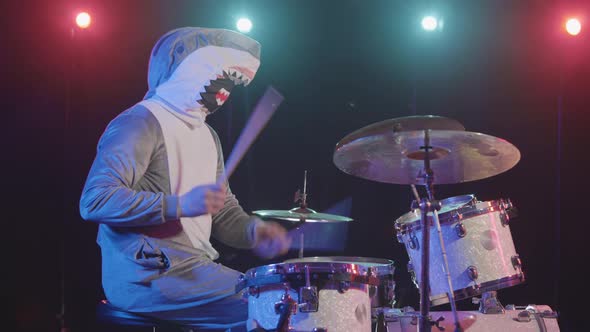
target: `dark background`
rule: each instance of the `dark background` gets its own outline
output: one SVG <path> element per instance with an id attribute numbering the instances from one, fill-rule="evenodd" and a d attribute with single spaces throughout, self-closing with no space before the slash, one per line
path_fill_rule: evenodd
<path id="1" fill-rule="evenodd" d="M 222 138 L 225 155 L 229 154 L 254 105 L 269 84 L 283 93 L 285 100 L 239 166 L 230 183 L 246 211 L 293 208 L 293 192 L 303 187 L 303 171 L 308 170 L 308 204 L 317 211 L 327 211 L 344 201 L 351 210 L 339 210 L 355 219 L 349 226 L 342 250 L 313 252 L 307 254 L 360 256 L 395 260 L 400 303 L 417 303 L 406 272 L 407 254 L 395 238 L 393 221 L 408 211 L 411 198 L 408 186 L 373 182 L 344 174 L 331 163 L 334 146 L 342 137 L 359 128 L 386 119 L 412 115 L 439 115 L 459 120 L 469 131 L 480 132 L 508 140 L 521 150 L 521 160 L 513 169 L 485 180 L 436 187 L 438 199 L 474 193 L 481 201 L 510 198 L 520 213 L 511 225 L 514 243 L 524 265 L 527 283 L 498 291 L 502 304 L 547 304 L 559 312 L 561 331 L 582 331 L 588 292 L 583 270 L 589 260 L 587 215 L 588 109 L 590 78 L 589 24 L 576 39 L 563 32 L 563 23 L 568 14 L 590 19 L 590 7 L 586 1 L 362 1 L 358 0 L 308 1 L 72 1 L 13 1 L 1 3 L 3 140 L 4 238 L 3 299 L 19 331 L 58 331 L 58 315 L 65 308 L 66 325 L 73 331 L 92 331 L 95 305 L 102 296 L 100 281 L 100 252 L 95 242 L 97 225 L 82 222 L 77 209 L 79 195 L 94 156 L 97 141 L 107 122 L 142 98 L 146 90 L 147 64 L 151 47 L 164 32 L 184 25 L 233 29 L 238 16 L 247 15 L 255 25 L 250 35 L 263 45 L 262 65 L 252 85 L 235 90 L 225 108 L 208 119 Z M 260 261 L 246 252 L 221 247 L 224 263 L 242 270 L 296 256 L 296 251 L 271 261 Z M 445 18 L 444 30 L 426 34 L 419 25 L 422 15 L 435 11 Z M 73 29 L 73 19 L 78 9 L 90 10 L 94 21 L 89 30 Z M 473 310 L 468 300 L 459 303 L 461 309 Z"/>

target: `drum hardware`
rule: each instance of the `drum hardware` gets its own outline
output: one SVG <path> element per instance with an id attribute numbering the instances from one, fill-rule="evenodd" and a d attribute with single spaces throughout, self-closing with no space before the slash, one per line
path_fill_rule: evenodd
<path id="1" fill-rule="evenodd" d="M 531 304 L 524 306 L 520 306 L 513 304 L 509 304 L 507 305 L 506 306 L 506 310 L 514 311 L 519 310 L 526 310 L 526 311 L 539 313 L 542 317 L 549 318 L 556 318 L 558 317 L 558 313 L 552 310 L 549 306 L 545 305 L 541 305 Z"/>
<path id="2" fill-rule="evenodd" d="M 307 194 L 306 190 L 307 184 L 307 170 L 305 170 L 304 175 L 304 181 L 303 192 L 300 196 L 299 189 L 296 193 L 294 201 L 296 204 L 299 199 L 301 203 L 300 206 L 296 211 L 301 212 L 307 212 Z M 300 245 L 298 258 L 304 258 L 304 232 L 302 231 L 300 235 Z M 305 217 L 302 215 L 300 218 L 300 222 L 301 224 L 305 222 Z"/>
<path id="3" fill-rule="evenodd" d="M 347 217 L 324 213 L 319 213 L 314 210 L 309 208 L 307 204 L 307 169 L 304 173 L 304 179 L 303 190 L 302 194 L 298 189 L 295 195 L 294 204 L 299 202 L 299 206 L 289 210 L 263 210 L 253 211 L 252 213 L 265 220 L 273 220 L 278 222 L 289 230 L 298 228 L 305 223 L 310 222 L 351 222 L 353 219 Z M 300 245 L 298 255 L 299 259 L 304 257 L 304 233 L 302 230 L 299 236 Z"/>
<path id="4" fill-rule="evenodd" d="M 529 311 L 525 310 L 519 313 L 517 317 L 517 321 L 522 322 L 530 322 L 531 320 L 531 314 Z"/>
<path id="5" fill-rule="evenodd" d="M 500 302 L 497 297 L 497 291 L 489 291 L 483 293 L 481 298 L 476 297 L 472 298 L 472 304 L 479 304 L 479 312 L 486 314 L 501 314 L 505 313 L 505 309 Z"/>
<path id="6" fill-rule="evenodd" d="M 419 243 L 417 238 L 415 234 L 413 232 L 410 236 L 410 243 L 409 241 L 408 246 L 412 249 L 419 249 L 418 247 Z"/>
<path id="7" fill-rule="evenodd" d="M 485 314 L 478 311 L 459 311 L 460 320 L 466 331 L 531 331 L 558 332 L 559 328 L 557 320 L 557 315 L 549 306 L 543 305 L 537 305 L 521 306 L 507 305 L 504 313 L 496 314 Z M 401 309 L 384 309 L 383 311 L 387 327 L 386 332 L 416 332 L 416 317 L 413 312 L 400 310 Z M 432 311 L 433 317 L 439 317 L 437 320 L 439 329 L 443 328 L 448 331 L 454 327 L 449 323 L 452 318 L 451 312 L 447 311 Z M 414 318 L 414 323 L 410 322 Z"/>
<path id="8" fill-rule="evenodd" d="M 275 303 L 275 313 L 279 315 L 279 317 L 276 329 L 277 332 L 290 332 L 290 319 L 292 315 L 297 313 L 297 302 L 291 298 L 289 293 L 290 287 L 288 283 L 283 284 L 285 293 L 282 296 L 280 302 Z"/>
<path id="9" fill-rule="evenodd" d="M 456 311 L 453 288 L 450 276 L 446 252 L 442 236 L 440 224 L 437 211 L 441 209 L 440 202 L 434 199 L 434 172 L 430 166 L 430 155 L 429 150 L 433 148 L 430 144 L 430 129 L 424 130 L 424 145 L 420 146 L 420 150 L 424 150 L 423 158 L 424 162 L 424 166 L 422 175 L 428 197 L 420 199 L 414 184 L 411 184 L 416 202 L 420 202 L 421 224 L 423 232 L 422 237 L 422 243 L 425 248 L 430 248 L 430 222 L 427 214 L 432 213 L 439 237 L 444 264 L 445 272 L 449 286 L 449 290 L 448 294 L 452 309 L 455 319 L 456 331 L 462 331 Z M 419 331 L 431 331 L 432 322 L 428 314 L 431 305 L 430 298 L 430 259 L 428 250 L 423 250 L 421 261 L 422 264 L 421 277 L 419 284 L 420 294 L 420 318 Z"/>
<path id="10" fill-rule="evenodd" d="M 520 255 L 514 255 L 516 256 L 512 256 L 511 259 L 512 264 L 515 270 L 522 271 L 522 262 L 519 256 Z"/>
<path id="11" fill-rule="evenodd" d="M 446 329 L 438 324 L 441 324 L 439 323 L 445 320 L 444 316 L 440 316 L 437 320 L 431 322 L 432 326 L 438 327 L 439 331 L 443 331 Z"/>
<path id="12" fill-rule="evenodd" d="M 546 332 L 547 328 L 545 323 L 544 318 L 555 318 L 558 316 L 552 311 L 547 311 L 539 313 L 535 307 L 530 305 L 523 311 L 519 312 L 515 320 L 522 323 L 526 323 L 531 322 L 533 318 L 534 318 L 538 325 L 540 331 Z"/>
<path id="13" fill-rule="evenodd" d="M 253 296 L 257 298 L 259 297 L 260 291 L 259 287 L 254 286 L 250 286 L 248 289 L 248 294 L 249 296 Z"/>
<path id="14" fill-rule="evenodd" d="M 350 281 L 340 281 L 338 287 L 338 292 L 342 294 L 349 290 L 350 288 Z"/>
<path id="15" fill-rule="evenodd" d="M 305 265 L 305 286 L 300 288 L 299 299 L 299 308 L 301 312 L 317 312 L 319 307 L 319 297 L 318 290 L 316 286 L 311 286 L 310 277 L 309 265 Z"/>
<path id="16" fill-rule="evenodd" d="M 386 323 L 383 311 L 382 310 L 376 314 L 376 322 L 374 332 L 388 332 L 387 323 Z"/>
<path id="17" fill-rule="evenodd" d="M 455 227 L 457 234 L 461 239 L 467 235 L 467 230 L 464 224 L 460 222 L 455 226 Z"/>
<path id="18" fill-rule="evenodd" d="M 471 280 L 476 281 L 478 278 L 478 272 L 477 267 L 473 266 L 469 266 L 467 270 L 468 276 Z"/>

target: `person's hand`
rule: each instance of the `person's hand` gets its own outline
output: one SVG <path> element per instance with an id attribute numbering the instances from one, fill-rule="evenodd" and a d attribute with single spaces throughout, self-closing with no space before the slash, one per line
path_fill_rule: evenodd
<path id="1" fill-rule="evenodd" d="M 197 186 L 179 197 L 180 216 L 185 217 L 193 217 L 206 214 L 216 214 L 223 208 L 226 196 L 226 189 L 224 185 L 213 184 Z"/>
<path id="2" fill-rule="evenodd" d="M 288 236 L 284 227 L 274 222 L 261 222 L 256 225 L 255 233 L 256 231 L 256 243 L 254 249 L 255 254 L 261 258 L 266 259 L 273 258 L 277 256 L 286 254 L 291 244 L 291 240 Z"/>

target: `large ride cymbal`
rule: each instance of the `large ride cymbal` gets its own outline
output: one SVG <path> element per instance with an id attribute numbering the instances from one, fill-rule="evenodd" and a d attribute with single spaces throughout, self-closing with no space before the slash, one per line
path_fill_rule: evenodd
<path id="1" fill-rule="evenodd" d="M 270 219 L 294 222 L 348 222 L 354 220 L 347 217 L 336 215 L 323 213 L 319 213 L 311 209 L 305 208 L 296 208 L 289 210 L 263 210 L 253 211 L 254 214 L 264 219 Z"/>
<path id="2" fill-rule="evenodd" d="M 425 152 L 423 148 L 425 141 L 426 130 L 418 130 L 394 132 L 390 131 L 374 131 L 361 129 L 343 138 L 336 146 L 333 158 L 335 165 L 345 173 L 366 179 L 384 183 L 424 185 Z M 472 181 L 487 178 L 506 171 L 516 165 L 520 159 L 520 152 L 515 146 L 505 140 L 481 133 L 456 130 L 428 130 L 430 151 L 430 168 L 433 172 L 434 178 L 433 184 L 448 184 Z"/>
<path id="3" fill-rule="evenodd" d="M 342 139 L 337 146 L 344 145 L 357 139 L 372 136 L 379 136 L 388 135 L 405 131 L 426 130 L 426 129 L 437 130 L 449 130 L 464 131 L 465 127 L 456 120 L 439 116 L 426 115 L 422 116 L 411 116 L 389 119 L 372 124 L 364 127 L 351 133 Z"/>

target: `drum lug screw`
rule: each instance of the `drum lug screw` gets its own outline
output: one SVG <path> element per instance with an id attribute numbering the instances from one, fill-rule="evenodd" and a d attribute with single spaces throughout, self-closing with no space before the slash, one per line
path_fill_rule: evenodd
<path id="1" fill-rule="evenodd" d="M 402 234 L 398 232 L 396 236 L 397 237 L 397 241 L 400 243 L 404 243 L 403 239 Z"/>
<path id="2" fill-rule="evenodd" d="M 516 270 L 521 270 L 522 266 L 522 263 L 520 258 L 519 255 L 514 255 L 516 256 L 512 256 L 511 259 L 513 267 Z"/>
<path id="3" fill-rule="evenodd" d="M 413 233 L 411 233 L 410 236 L 410 240 L 408 243 L 408 247 L 413 250 L 419 249 L 418 248 L 418 243 L 419 243 L 417 238 L 415 234 Z"/>
<path id="4" fill-rule="evenodd" d="M 509 224 L 510 218 L 506 212 L 506 210 L 502 209 L 500 212 L 500 218 L 502 226 L 507 226 Z"/>
<path id="5" fill-rule="evenodd" d="M 466 236 L 467 232 L 465 225 L 463 223 L 459 222 L 455 227 L 456 232 L 459 237 L 462 238 Z"/>
<path id="6" fill-rule="evenodd" d="M 457 211 L 453 211 L 450 217 L 450 221 L 452 222 L 456 222 L 462 220 L 463 218 L 463 214 Z"/>
<path id="7" fill-rule="evenodd" d="M 259 288 L 254 286 L 250 286 L 248 290 L 248 295 L 253 296 L 257 298 L 259 297 L 260 293 Z"/>
<path id="8" fill-rule="evenodd" d="M 468 274 L 468 276 L 471 280 L 475 281 L 478 277 L 478 271 L 476 267 L 474 266 L 469 266 L 467 270 Z"/>
<path id="9" fill-rule="evenodd" d="M 340 280 L 338 289 L 339 293 L 345 293 L 350 287 L 350 282 L 348 281 L 341 281 Z"/>
<path id="10" fill-rule="evenodd" d="M 516 212 L 514 207 L 512 203 L 509 199 L 505 199 L 507 200 L 502 200 L 500 208 L 501 208 L 500 214 L 501 222 L 503 226 L 507 226 L 509 222 L 512 217 L 516 217 Z"/>

